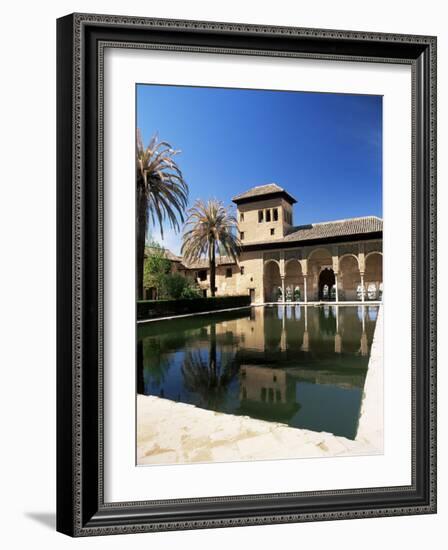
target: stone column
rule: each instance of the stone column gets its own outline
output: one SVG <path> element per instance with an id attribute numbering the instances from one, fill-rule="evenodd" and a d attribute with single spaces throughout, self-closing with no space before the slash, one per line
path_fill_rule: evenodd
<path id="1" fill-rule="evenodd" d="M 332 258 L 332 268 L 334 273 L 335 279 L 335 301 L 339 303 L 338 286 L 338 280 L 339 262 L 339 258 L 337 254 L 337 250 L 335 246 L 334 248 Z M 331 289 L 329 289 L 329 290 L 331 294 Z"/>
<path id="2" fill-rule="evenodd" d="M 306 304 L 308 300 L 307 295 L 307 286 L 308 266 L 308 262 L 307 258 L 300 260 L 301 270 L 302 274 L 304 283 L 304 287 L 303 289 L 304 295 L 302 300 L 303 300 Z"/>
<path id="3" fill-rule="evenodd" d="M 365 261 L 364 244 L 360 242 L 359 247 L 358 258 L 358 262 L 360 274 L 361 286 L 362 290 L 361 301 L 364 302 L 365 300 L 364 278 L 365 268 Z"/>
<path id="4" fill-rule="evenodd" d="M 279 269 L 280 273 L 282 290 L 282 301 L 284 304 L 286 300 L 285 293 L 285 274 L 286 276 L 285 269 L 285 262 L 284 251 L 280 251 Z"/>

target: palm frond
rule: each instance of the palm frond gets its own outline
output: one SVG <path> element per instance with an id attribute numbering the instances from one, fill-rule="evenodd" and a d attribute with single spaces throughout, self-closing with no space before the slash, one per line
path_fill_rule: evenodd
<path id="1" fill-rule="evenodd" d="M 213 199 L 206 202 L 201 200 L 197 200 L 187 213 L 187 219 L 184 230 L 182 249 L 182 254 L 188 262 L 195 261 L 204 256 L 210 256 L 211 248 L 220 256 L 222 248 L 227 255 L 236 260 L 239 254 L 241 245 L 236 233 L 237 221 L 231 212 L 230 208 L 226 208 L 221 201 Z"/>
<path id="2" fill-rule="evenodd" d="M 163 239 L 164 222 L 168 222 L 173 229 L 180 230 L 180 226 L 184 219 L 184 213 L 188 203 L 188 187 L 181 170 L 173 158 L 181 152 L 174 149 L 168 142 L 159 140 L 157 134 L 153 135 L 145 149 L 140 129 L 137 129 L 136 156 L 137 186 L 142 188 L 147 202 L 147 216 L 153 225 L 158 224 Z"/>

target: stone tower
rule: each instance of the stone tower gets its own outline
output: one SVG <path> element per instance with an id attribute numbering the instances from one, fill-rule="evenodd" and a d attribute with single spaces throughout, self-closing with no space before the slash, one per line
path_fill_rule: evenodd
<path id="1" fill-rule="evenodd" d="M 289 193 L 275 183 L 268 184 L 254 187 L 232 198 L 233 202 L 237 205 L 237 216 L 239 231 L 239 236 L 242 244 L 249 244 L 259 242 L 274 241 L 283 238 L 290 230 L 294 223 L 293 216 L 293 204 L 297 202 Z"/>

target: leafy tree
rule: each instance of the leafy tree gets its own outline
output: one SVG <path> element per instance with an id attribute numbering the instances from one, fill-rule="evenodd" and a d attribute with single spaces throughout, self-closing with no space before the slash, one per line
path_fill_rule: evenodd
<path id="1" fill-rule="evenodd" d="M 164 280 L 171 270 L 171 262 L 166 257 L 165 250 L 158 244 L 153 242 L 146 248 L 147 253 L 144 264 L 144 287 L 149 288 L 154 287 L 157 293 L 157 297 L 161 299 L 161 293 L 163 293 L 164 284 Z"/>
<path id="2" fill-rule="evenodd" d="M 147 249 L 147 257 L 145 258 L 144 273 L 144 288 L 156 288 L 156 299 L 178 299 L 182 298 L 193 299 L 201 296 L 200 290 L 197 286 L 184 276 L 178 273 L 171 273 L 171 262 L 166 256 L 166 252 L 159 244 L 152 242 Z"/>

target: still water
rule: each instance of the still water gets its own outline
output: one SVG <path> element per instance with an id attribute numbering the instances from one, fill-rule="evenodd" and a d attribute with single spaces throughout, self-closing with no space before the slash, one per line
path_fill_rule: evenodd
<path id="1" fill-rule="evenodd" d="M 312 430 L 329 432 L 352 439 L 355 438 L 373 334 L 378 311 L 378 306 L 280 306 L 253 307 L 234 312 L 193 316 L 179 319 L 157 321 L 138 326 L 137 361 L 137 391 L 142 394 L 158 396 L 212 410 L 282 423 Z"/>

